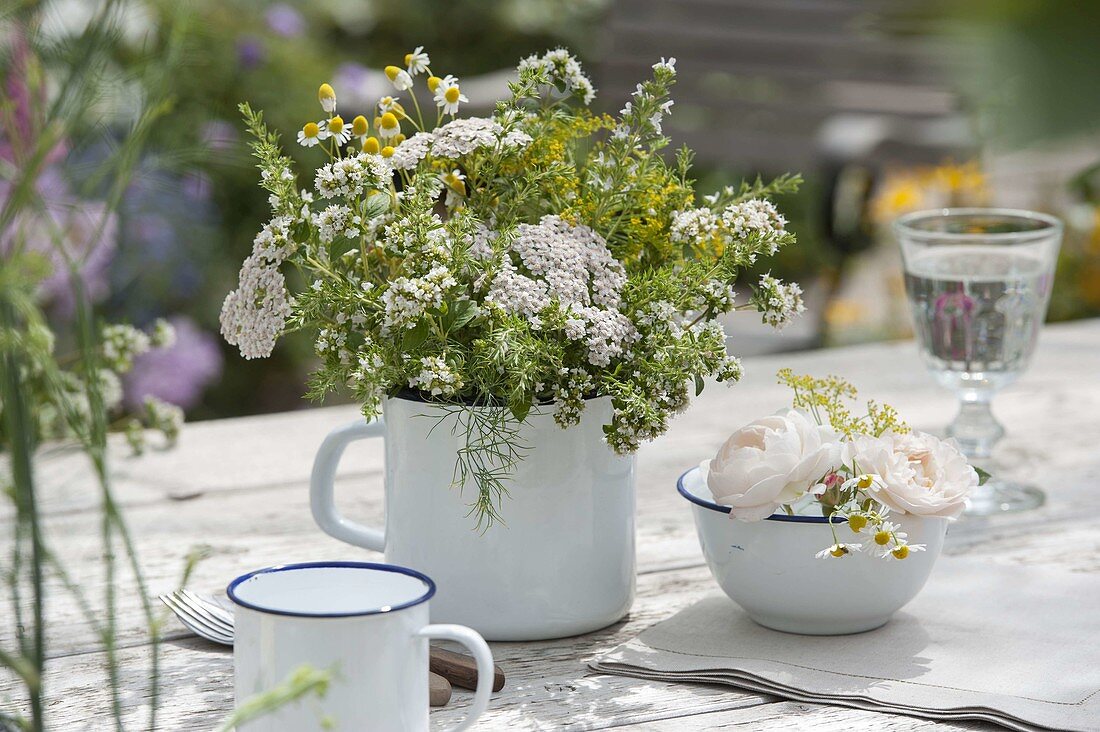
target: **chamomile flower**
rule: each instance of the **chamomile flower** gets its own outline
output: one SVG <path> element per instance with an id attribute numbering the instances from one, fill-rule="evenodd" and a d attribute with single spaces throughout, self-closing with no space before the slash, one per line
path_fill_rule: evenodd
<path id="1" fill-rule="evenodd" d="M 458 111 L 460 103 L 468 103 L 469 99 L 462 94 L 458 84 L 457 79 L 451 76 L 447 76 L 438 84 L 435 93 L 434 99 L 438 107 L 442 108 L 443 113 L 448 114 L 455 115 Z"/>
<path id="2" fill-rule="evenodd" d="M 385 140 L 389 140 L 400 133 L 400 125 L 396 116 L 391 112 L 385 112 L 378 120 L 376 126 L 381 137 Z"/>
<path id="3" fill-rule="evenodd" d="M 820 559 L 832 557 L 840 558 L 854 552 L 858 552 L 862 550 L 862 545 L 858 544 L 842 543 L 836 543 L 818 552 L 815 557 Z"/>
<path id="4" fill-rule="evenodd" d="M 872 538 L 875 544 L 881 547 L 890 545 L 893 542 L 897 542 L 904 541 L 907 536 L 906 532 L 901 532 L 898 525 L 888 521 L 884 521 L 872 530 Z"/>
<path id="5" fill-rule="evenodd" d="M 455 169 L 450 172 L 439 175 L 441 181 L 446 187 L 447 193 L 445 205 L 449 207 L 457 206 L 463 199 L 466 195 L 465 178 L 464 174 L 458 169 Z"/>
<path id="6" fill-rule="evenodd" d="M 331 138 L 335 140 L 338 145 L 342 145 L 348 142 L 351 136 L 352 124 L 346 124 L 340 116 L 337 115 L 329 119 L 318 122 L 320 129 L 319 139 L 323 140 Z"/>
<path id="7" fill-rule="evenodd" d="M 433 75 L 428 77 L 426 81 L 428 88 L 430 92 L 434 93 L 443 80 L 439 77 Z"/>
<path id="8" fill-rule="evenodd" d="M 913 552 L 926 551 L 926 545 L 922 544 L 915 544 L 901 543 L 882 555 L 884 559 L 891 560 L 901 560 L 905 559 Z"/>
<path id="9" fill-rule="evenodd" d="M 406 54 L 404 61 L 409 75 L 415 76 L 428 70 L 430 63 L 429 55 L 423 51 L 423 46 L 418 46 L 412 53 Z"/>
<path id="10" fill-rule="evenodd" d="M 336 108 L 336 96 L 333 87 L 327 83 L 320 84 L 318 92 L 318 99 L 324 111 L 328 113 L 334 112 Z"/>
<path id="11" fill-rule="evenodd" d="M 387 145 L 381 149 L 380 153 L 383 158 L 388 158 L 392 157 L 395 151 L 394 147 Z"/>
<path id="12" fill-rule="evenodd" d="M 351 127 L 351 135 L 362 142 L 364 142 L 369 135 L 369 124 L 367 119 L 364 116 L 360 115 L 353 119 Z"/>
<path id="13" fill-rule="evenodd" d="M 398 91 L 405 91 L 409 89 L 413 86 L 413 82 L 412 78 L 408 72 L 395 66 L 386 66 L 384 70 L 387 77 Z"/>
<path id="14" fill-rule="evenodd" d="M 379 154 L 381 147 L 379 141 L 376 137 L 370 136 L 362 140 L 362 151 L 369 154 Z"/>
<path id="15" fill-rule="evenodd" d="M 319 144 L 321 138 L 321 130 L 319 124 L 312 122 L 307 122 L 297 134 L 297 139 L 298 143 L 306 147 L 311 147 Z"/>
<path id="16" fill-rule="evenodd" d="M 387 112 L 392 112 L 396 109 L 402 109 L 397 97 L 389 96 L 382 96 L 379 100 L 378 104 L 379 114 L 383 114 Z"/>

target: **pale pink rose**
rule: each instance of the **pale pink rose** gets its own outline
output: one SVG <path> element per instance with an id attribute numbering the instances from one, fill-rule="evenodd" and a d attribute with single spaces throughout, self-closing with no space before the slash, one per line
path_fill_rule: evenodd
<path id="1" fill-rule="evenodd" d="M 858 471 L 880 477 L 870 489 L 873 497 L 894 511 L 915 515 L 954 518 L 964 510 L 967 495 L 978 485 L 978 476 L 953 440 L 942 440 L 926 433 L 914 432 L 906 434 L 887 433 L 878 438 L 867 436 L 857 437 L 850 446 Z"/>
<path id="2" fill-rule="evenodd" d="M 788 410 L 750 423 L 733 433 L 712 460 L 703 461 L 700 466 L 716 502 L 731 507 L 731 516 L 744 521 L 757 521 L 768 517 L 782 505 L 794 502 L 826 474 L 839 466 L 840 445 L 837 434 L 831 427 L 819 425 L 804 411 Z"/>

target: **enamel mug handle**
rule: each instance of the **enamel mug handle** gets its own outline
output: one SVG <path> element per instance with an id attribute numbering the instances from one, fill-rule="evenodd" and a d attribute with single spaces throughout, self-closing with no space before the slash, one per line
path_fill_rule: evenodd
<path id="1" fill-rule="evenodd" d="M 351 442 L 372 437 L 384 437 L 384 422 L 379 418 L 368 422 L 361 419 L 333 430 L 323 441 L 316 455 L 311 476 L 311 509 L 315 521 L 323 531 L 337 539 L 353 545 L 377 551 L 384 551 L 385 536 L 383 531 L 370 528 L 346 518 L 339 513 L 335 505 L 334 486 L 336 471 L 345 449 Z"/>
<path id="2" fill-rule="evenodd" d="M 425 626 L 417 634 L 425 638 L 451 640 L 457 642 L 466 647 L 475 658 L 477 669 L 477 681 L 474 699 L 466 718 L 458 725 L 446 732 L 459 732 L 468 728 L 487 710 L 491 696 L 495 670 L 494 663 L 489 647 L 481 635 L 466 626 L 450 624 L 434 624 Z"/>

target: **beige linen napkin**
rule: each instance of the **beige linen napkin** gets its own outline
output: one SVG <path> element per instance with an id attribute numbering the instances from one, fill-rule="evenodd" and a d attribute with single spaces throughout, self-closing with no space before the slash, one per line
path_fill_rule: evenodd
<path id="1" fill-rule="evenodd" d="M 654 626 L 590 664 L 596 671 L 661 680 L 718 683 L 797 700 L 916 715 L 936 719 L 979 719 L 1021 730 L 1100 730 L 1100 574 L 1076 573 L 1045 567 L 1010 565 L 947 557 L 941 559 L 923 592 L 884 627 L 864 634 L 824 637 L 787 634 L 762 628 L 724 595 L 709 597 Z"/>

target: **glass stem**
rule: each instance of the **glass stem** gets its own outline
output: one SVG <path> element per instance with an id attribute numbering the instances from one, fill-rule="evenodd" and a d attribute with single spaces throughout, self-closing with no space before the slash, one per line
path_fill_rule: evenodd
<path id="1" fill-rule="evenodd" d="M 991 412 L 992 394 L 965 395 L 960 402 L 960 409 L 954 421 L 948 428 L 947 433 L 958 441 L 960 448 L 968 458 L 987 458 L 991 455 L 994 445 L 1004 434 L 1004 429 Z"/>

